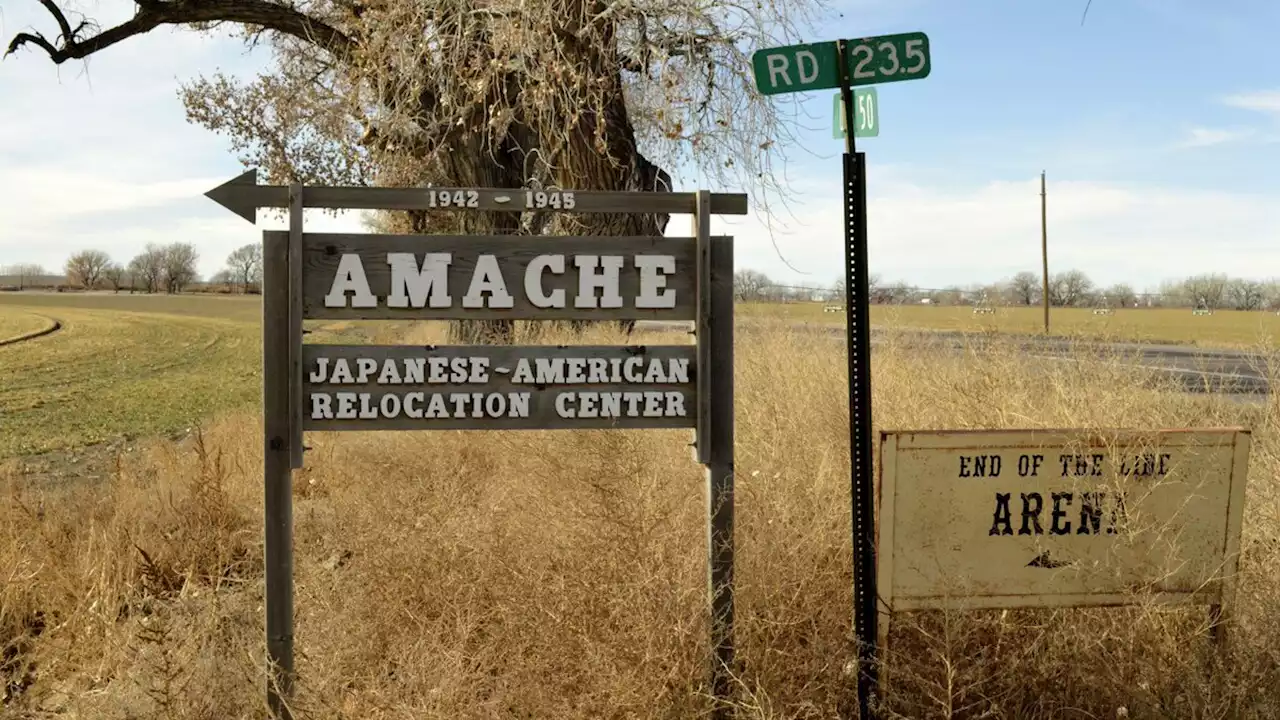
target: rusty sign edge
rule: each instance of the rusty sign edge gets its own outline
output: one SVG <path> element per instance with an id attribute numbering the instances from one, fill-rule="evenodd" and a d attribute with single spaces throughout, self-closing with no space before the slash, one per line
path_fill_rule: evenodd
<path id="1" fill-rule="evenodd" d="M 896 445 L 900 449 L 979 449 L 987 447 L 1036 447 L 1053 444 L 1059 439 L 1069 440 L 1071 444 L 1089 447 L 1110 444 L 1120 438 L 1138 439 L 1159 437 L 1175 440 L 1173 446 L 1198 445 L 1228 445 L 1236 435 L 1251 435 L 1251 429 L 1243 426 L 1198 428 L 1163 428 L 1147 430 L 1130 428 L 1095 428 L 1075 430 L 1058 428 L 1044 429 L 1032 428 L 942 430 L 881 430 L 882 436 L 897 436 L 899 440 Z M 1011 443 L 999 441 L 1000 437 L 1023 436 L 1035 436 L 1036 442 Z M 1196 437 L 1218 437 L 1219 443 L 1194 443 Z M 953 437 L 964 437 L 967 441 L 948 441 Z M 1178 442 L 1189 439 L 1193 442 Z"/>
<path id="2" fill-rule="evenodd" d="M 894 552 L 895 540 L 892 534 L 897 526 L 894 521 L 896 502 L 896 461 L 899 436 L 891 431 L 881 431 L 878 452 L 876 514 L 875 522 L 876 536 L 876 557 L 877 609 L 880 617 L 877 625 L 878 645 L 887 648 L 891 614 L 896 610 L 893 592 Z"/>

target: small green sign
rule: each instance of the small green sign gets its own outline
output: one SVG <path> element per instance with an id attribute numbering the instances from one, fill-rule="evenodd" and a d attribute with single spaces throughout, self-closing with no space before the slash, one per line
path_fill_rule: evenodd
<path id="1" fill-rule="evenodd" d="M 875 88 L 860 88 L 853 91 L 855 104 L 854 137 L 876 137 L 879 133 L 877 92 Z M 841 93 L 837 93 L 833 99 L 833 137 L 837 139 L 844 138 L 846 133 L 844 108 Z"/>
<path id="2" fill-rule="evenodd" d="M 838 88 L 839 78 L 837 43 L 833 41 L 758 50 L 752 56 L 753 72 L 758 90 L 765 95 Z M 928 38 L 923 32 L 909 33 L 848 40 L 847 45 L 850 86 L 861 86 L 923 78 L 928 76 L 931 69 Z"/>

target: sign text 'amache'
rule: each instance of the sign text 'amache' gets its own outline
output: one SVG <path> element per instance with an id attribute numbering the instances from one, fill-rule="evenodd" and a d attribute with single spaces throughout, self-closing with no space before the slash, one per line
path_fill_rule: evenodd
<path id="1" fill-rule="evenodd" d="M 696 315 L 696 245 L 691 239 L 662 237 L 566 238 L 504 236 L 303 235 L 303 315 L 308 318 L 351 319 L 629 319 L 692 320 Z"/>

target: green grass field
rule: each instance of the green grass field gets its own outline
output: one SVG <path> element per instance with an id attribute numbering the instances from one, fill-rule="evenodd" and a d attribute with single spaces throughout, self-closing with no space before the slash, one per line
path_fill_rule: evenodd
<path id="1" fill-rule="evenodd" d="M 0 364 L 7 379 L 0 387 L 0 457 L 69 448 L 101 441 L 121 435 L 154 435 L 180 429 L 207 415 L 248 402 L 257 394 L 255 352 L 258 333 L 254 324 L 222 318 L 61 307 L 52 314 L 64 323 L 59 333 L 0 348 Z M 0 306 L 0 315 L 10 317 L 15 306 Z"/>
<path id="2" fill-rule="evenodd" d="M 6 381 L 0 384 L 0 458 L 73 449 L 121 437 L 147 437 L 180 431 L 209 416 L 257 401 L 260 393 L 259 298 L 93 294 L 14 293 L 0 295 L 0 336 L 9 336 L 8 328 L 52 317 L 62 322 L 62 329 L 51 335 L 0 348 L 0 366 Z"/>
<path id="3" fill-rule="evenodd" d="M 1095 315 L 1090 308 L 1053 308 L 1050 317 L 1051 335 L 1198 345 L 1204 347 L 1275 348 L 1280 340 L 1280 315 L 1268 312 L 1218 311 L 1209 316 L 1196 316 L 1188 309 L 1120 309 L 1109 315 Z M 1039 308 L 998 308 L 994 314 L 974 314 L 971 307 L 944 307 L 872 305 L 871 310 L 872 325 L 956 331 L 1043 334 L 1043 311 Z M 836 325 L 845 323 L 843 313 L 824 313 L 822 303 L 799 303 L 783 304 L 745 303 L 736 307 L 739 317 L 783 320 Z"/>
<path id="4" fill-rule="evenodd" d="M 61 321 L 64 327 L 54 334 L 0 348 L 0 458 L 73 449 L 114 439 L 156 436 L 180 431 L 219 413 L 260 403 L 261 362 L 260 297 L 244 297 L 87 294 L 16 293 L 0 295 L 0 340 L 42 326 L 50 317 Z M 396 342 L 409 325 L 401 322 L 308 322 L 312 341 L 349 343 Z"/>

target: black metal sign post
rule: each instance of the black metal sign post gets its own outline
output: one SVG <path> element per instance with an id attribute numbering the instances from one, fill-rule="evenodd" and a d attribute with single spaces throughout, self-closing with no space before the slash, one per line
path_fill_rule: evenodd
<path id="1" fill-rule="evenodd" d="M 845 257 L 845 285 L 850 431 L 852 528 L 855 602 L 854 622 L 858 651 L 857 693 L 861 720 L 874 717 L 872 692 L 879 684 L 878 653 L 880 643 L 888 641 L 878 635 L 878 612 L 875 499 L 873 475 L 866 208 L 866 157 L 856 151 L 857 116 L 853 85 L 867 85 L 927 78 L 931 70 L 928 38 L 922 31 L 757 50 L 751 57 L 757 89 L 764 95 L 839 88 L 846 145 L 843 161 Z M 865 107 L 864 130 L 877 134 L 874 105 Z M 803 70 L 816 67 L 818 72 Z"/>
<path id="2" fill-rule="evenodd" d="M 866 215 L 866 184 L 865 155 L 855 150 L 855 109 L 846 39 L 837 42 L 840 87 L 844 115 L 846 148 L 843 157 L 844 253 L 847 351 L 849 396 L 854 605 L 854 628 L 858 649 L 857 693 L 860 719 L 873 718 L 872 695 L 878 683 L 877 650 L 877 597 L 870 366 L 868 261 Z"/>

